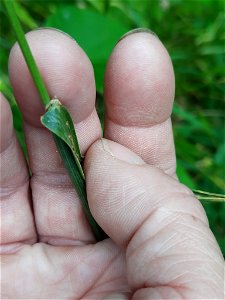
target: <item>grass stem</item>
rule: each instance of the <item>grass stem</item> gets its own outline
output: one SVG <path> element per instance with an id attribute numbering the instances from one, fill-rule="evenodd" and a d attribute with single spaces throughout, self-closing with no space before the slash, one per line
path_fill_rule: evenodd
<path id="1" fill-rule="evenodd" d="M 49 95 L 45 86 L 42 78 L 38 68 L 34 59 L 27 41 L 24 35 L 24 33 L 20 23 L 16 14 L 14 5 L 14 1 L 10 0 L 3 0 L 12 26 L 13 27 L 16 34 L 17 38 L 19 44 L 24 57 L 31 74 L 42 101 L 45 107 L 48 103 L 49 103 L 50 99 Z"/>

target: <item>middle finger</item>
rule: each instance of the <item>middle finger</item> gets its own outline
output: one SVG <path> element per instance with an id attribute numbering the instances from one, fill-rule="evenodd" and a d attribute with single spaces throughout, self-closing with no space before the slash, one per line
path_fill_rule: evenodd
<path id="1" fill-rule="evenodd" d="M 117 44 L 109 60 L 106 71 L 105 82 L 105 102 L 106 106 L 105 133 L 105 137 L 123 145 L 135 152 L 147 163 L 158 167 L 170 175 L 175 176 L 176 164 L 173 136 L 170 117 L 174 95 L 174 74 L 172 64 L 168 54 L 165 48 L 158 38 L 149 32 L 139 32 L 139 30 L 130 33 Z"/>

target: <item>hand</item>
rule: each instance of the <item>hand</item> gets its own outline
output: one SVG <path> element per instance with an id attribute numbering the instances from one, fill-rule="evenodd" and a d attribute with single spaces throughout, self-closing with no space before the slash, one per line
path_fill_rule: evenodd
<path id="1" fill-rule="evenodd" d="M 177 181 L 174 145 L 170 117 L 174 93 L 174 76 L 170 58 L 158 38 L 147 32 L 134 33 L 127 36 L 118 43 L 110 57 L 105 76 L 105 139 L 101 139 L 101 127 L 95 108 L 95 83 L 91 63 L 80 47 L 68 36 L 55 30 L 43 29 L 28 33 L 27 37 L 51 97 L 56 96 L 69 110 L 74 120 L 82 151 L 86 153 L 85 166 L 88 200 L 92 214 L 110 238 L 96 244 L 85 218 L 78 198 L 62 164 L 51 135 L 39 122 L 44 110 L 18 46 L 13 46 L 9 61 L 9 73 L 15 96 L 23 114 L 26 139 L 32 176 L 30 180 L 27 165 L 12 128 L 12 117 L 9 106 L 2 95 L 1 99 L 1 201 L 2 217 L 1 222 L 2 298 L 15 299 L 182 299 L 221 299 L 223 295 L 223 258 L 214 237 L 209 228 L 205 212 L 190 190 Z"/>

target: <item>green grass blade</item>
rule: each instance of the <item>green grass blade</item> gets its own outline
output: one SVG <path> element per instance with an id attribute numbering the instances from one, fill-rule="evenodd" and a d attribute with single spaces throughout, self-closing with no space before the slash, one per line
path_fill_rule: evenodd
<path id="1" fill-rule="evenodd" d="M 90 211 L 87 199 L 85 184 L 85 178 L 81 164 L 83 158 L 81 155 L 77 138 L 73 123 L 68 111 L 65 107 L 61 105 L 60 101 L 57 99 L 52 99 L 47 107 L 46 113 L 41 117 L 41 121 L 44 126 L 52 132 L 58 150 L 70 177 L 72 182 L 76 188 L 77 193 L 80 199 L 87 219 L 92 229 L 97 241 L 99 241 L 107 237 L 106 235 L 96 222 L 90 212 Z"/>
<path id="2" fill-rule="evenodd" d="M 17 38 L 19 44 L 24 57 L 31 74 L 42 101 L 45 106 L 49 103 L 50 99 L 42 78 L 38 68 L 32 54 L 29 46 L 25 37 L 23 30 L 15 12 L 14 1 L 10 0 L 3 0 L 12 26 L 13 27 L 16 34 Z"/>
<path id="3" fill-rule="evenodd" d="M 87 219 L 89 223 L 97 241 L 100 241 L 106 238 L 107 236 L 101 228 L 96 222 L 90 212 L 90 211 L 87 200 L 85 184 L 85 181 L 78 169 L 76 165 L 76 160 L 75 162 L 74 156 L 70 148 L 61 138 L 54 134 L 54 139 L 65 166 L 70 176 L 72 182 L 76 188 L 77 193 L 80 199 Z"/>

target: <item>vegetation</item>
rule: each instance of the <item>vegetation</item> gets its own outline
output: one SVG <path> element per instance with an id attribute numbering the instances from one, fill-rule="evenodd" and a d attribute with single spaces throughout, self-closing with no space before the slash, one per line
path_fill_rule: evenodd
<path id="1" fill-rule="evenodd" d="M 225 175 L 224 163 L 225 159 L 224 102 L 225 79 L 224 74 L 224 34 L 224 0 L 195 0 L 191 1 L 173 0 L 152 0 L 148 1 L 140 0 L 56 0 L 54 1 L 18 1 L 16 7 L 24 28 L 28 31 L 41 26 L 52 26 L 63 30 L 75 38 L 89 56 L 94 66 L 97 86 L 97 107 L 102 120 L 104 112 L 102 97 L 103 87 L 103 77 L 106 61 L 116 42 L 122 34 L 131 29 L 138 27 L 148 27 L 157 34 L 167 48 L 173 61 L 176 78 L 176 96 L 173 115 L 174 132 L 178 162 L 177 172 L 181 181 L 193 189 L 203 190 L 214 193 L 224 193 L 225 189 L 224 179 Z M 0 89 L 7 97 L 11 105 L 14 118 L 14 125 L 19 139 L 25 152 L 25 147 L 20 113 L 12 94 L 7 72 L 7 62 L 10 49 L 15 40 L 15 36 L 9 24 L 4 7 L 1 4 L 0 13 L 1 26 L 0 79 Z M 204 206 L 208 215 L 211 227 L 214 232 L 224 254 L 225 254 L 225 203 L 203 202 Z"/>

